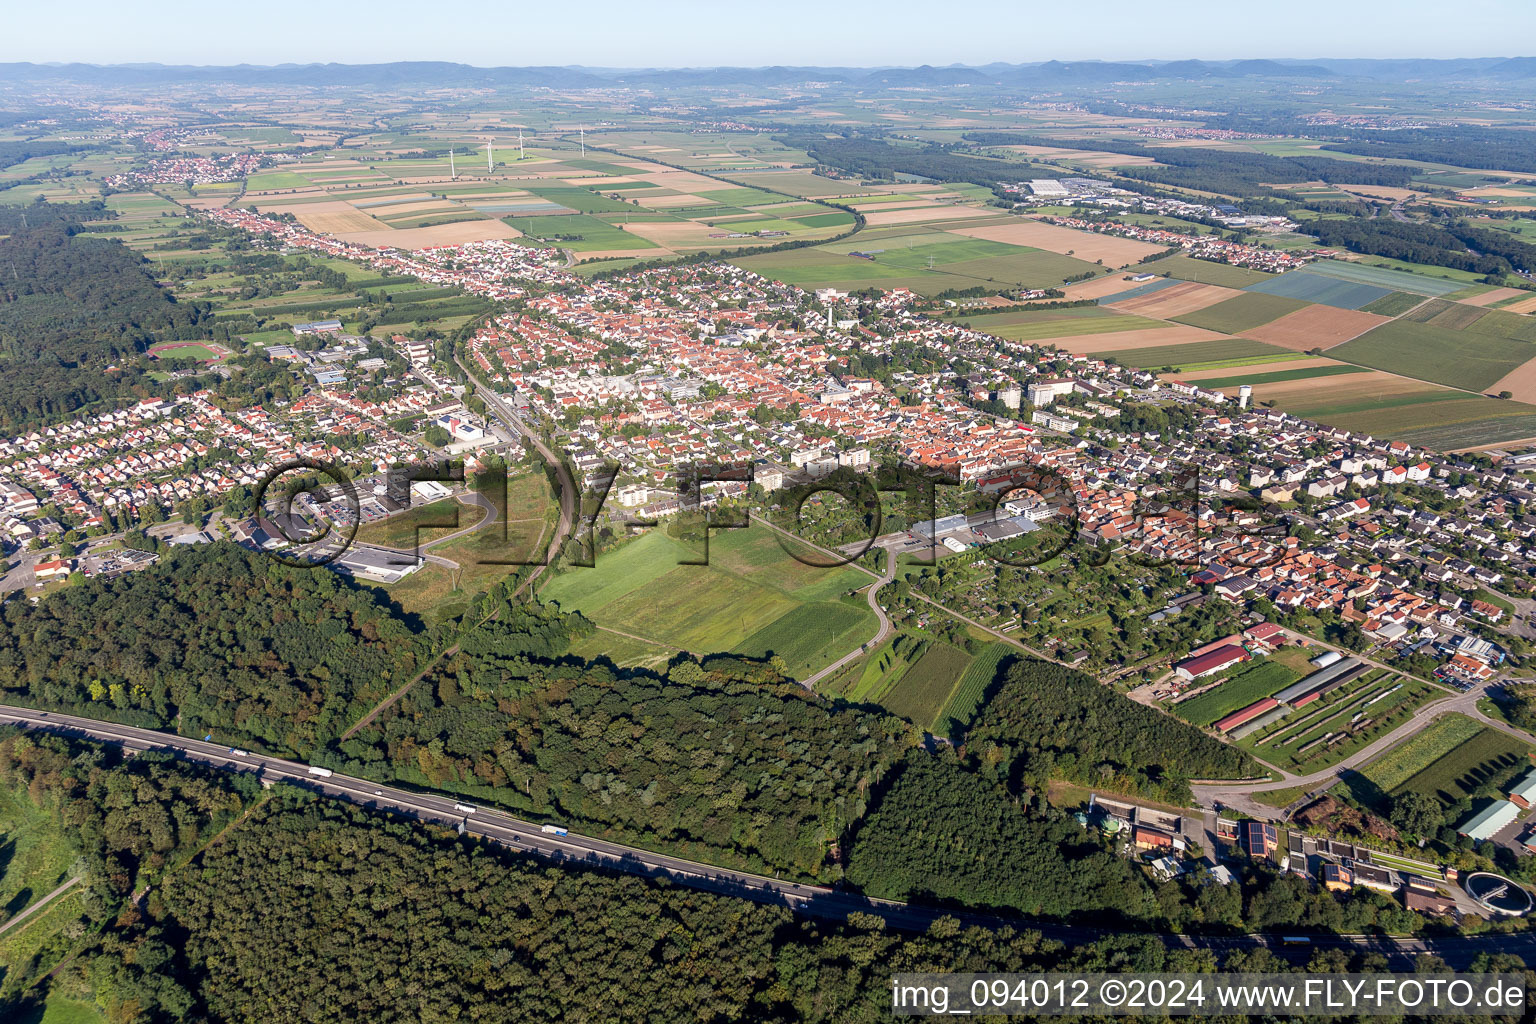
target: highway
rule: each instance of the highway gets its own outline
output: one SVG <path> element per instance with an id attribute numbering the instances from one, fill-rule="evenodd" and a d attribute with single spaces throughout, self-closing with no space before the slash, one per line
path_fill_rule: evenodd
<path id="1" fill-rule="evenodd" d="M 466 816 L 455 808 L 464 798 L 416 792 L 337 773 L 322 777 L 311 774 L 307 764 L 261 754 L 236 755 L 228 745 L 60 713 L 0 704 L 0 723 L 114 744 L 129 751 L 162 750 L 188 761 L 223 770 L 258 773 L 263 782 L 282 781 L 364 807 L 450 828 L 462 826 L 467 834 L 546 860 L 661 879 L 693 889 L 780 906 L 805 915 L 842 921 L 855 912 L 880 916 L 892 927 L 922 932 L 940 917 L 954 917 L 964 925 L 1037 930 L 1046 938 L 1077 946 L 1127 930 L 966 912 L 881 899 L 714 866 L 573 833 L 561 836 L 544 833 L 542 825 L 483 807 Z M 1262 946 L 1287 959 L 1303 964 L 1317 947 L 1379 953 L 1405 968 L 1417 953 L 1431 952 L 1459 970 L 1481 953 L 1506 952 L 1536 963 L 1536 934 L 1465 936 L 1406 939 L 1367 935 L 1316 936 L 1307 947 L 1283 946 L 1276 936 L 1259 934 L 1191 935 L 1148 933 L 1171 948 L 1206 949 L 1219 952 Z"/>

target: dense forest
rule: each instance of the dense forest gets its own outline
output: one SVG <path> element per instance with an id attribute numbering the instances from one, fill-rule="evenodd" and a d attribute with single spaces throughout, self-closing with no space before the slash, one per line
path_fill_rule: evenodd
<path id="1" fill-rule="evenodd" d="M 202 338 L 212 317 L 205 303 L 180 304 L 154 280 L 144 259 L 117 240 L 78 235 L 80 220 L 111 215 L 98 201 L 69 208 L 54 203 L 0 209 L 0 270 L 0 431 L 10 433 L 56 419 L 97 402 L 146 397 L 153 384 L 135 367 L 124 365 L 157 340 Z"/>
<path id="2" fill-rule="evenodd" d="M 859 827 L 848 870 L 848 881 L 871 895 L 902 900 L 947 901 L 973 907 L 1010 908 L 1041 916 L 1064 918 L 1073 914 L 1092 913 L 1107 925 L 1117 919 L 1146 921 L 1159 913 L 1149 883 L 1133 862 L 1111 851 L 1104 842 L 1063 813 L 1051 810 L 1039 799 L 1032 808 L 1013 801 L 994 784 L 949 755 L 937 756 L 919 751 L 905 759 L 897 777 L 866 822 Z"/>
<path id="3" fill-rule="evenodd" d="M 889 1019 L 889 975 L 901 971 L 1284 971 L 1287 966 L 1264 949 L 1182 950 L 1133 931 L 1065 946 L 1025 927 L 968 928 L 942 917 L 924 934 L 900 933 L 868 914 L 837 924 L 792 915 L 791 911 L 637 878 L 546 864 L 454 833 L 322 799 L 283 783 L 265 792 L 250 774 L 222 774 L 146 753 L 127 761 L 93 743 L 0 731 L 0 783 L 11 797 L 49 809 L 58 828 L 78 837 L 91 898 L 77 924 L 59 929 L 26 963 L 8 964 L 0 1018 L 35 1021 L 48 995 L 89 1000 L 119 1024 L 279 1024 L 299 1020 L 388 1022 L 634 1020 L 659 1021 L 862 1022 Z M 1150 920 L 1177 913 L 1187 925 L 1232 930 L 1331 927 L 1341 931 L 1412 927 L 1416 919 L 1386 897 L 1361 891 L 1341 902 L 1297 879 L 1234 863 L 1238 885 L 1153 884 L 1064 817 L 1024 826 L 1018 854 L 992 845 L 960 852 L 961 881 L 997 886 L 984 877 L 1026 867 L 1042 872 L 1028 884 L 1049 906 L 1118 907 L 1124 916 Z M 1022 811 L 995 812 L 970 804 L 976 787 L 955 764 L 913 755 L 892 791 L 905 791 L 915 829 L 926 806 L 974 811 L 979 829 L 1016 828 Z M 1382 958 L 1330 950 L 1315 954 L 1313 970 L 1380 970 Z M 893 850 L 925 858 L 925 839 L 893 834 Z M 898 883 L 914 887 L 924 864 L 890 864 Z M 1061 898 L 1045 892 L 1086 866 L 1092 869 Z M 1519 969 L 1514 957 L 1492 957 L 1476 969 Z"/>
<path id="4" fill-rule="evenodd" d="M 308 751 L 340 731 L 355 715 L 415 674 L 424 644 L 373 591 L 356 588 L 329 571 L 291 568 L 228 543 L 169 549 L 151 569 L 65 588 L 42 602 L 8 601 L 0 615 L 0 698 L 154 727 L 176 726 L 183 734 L 215 733 L 221 738 L 282 752 Z"/>
<path id="5" fill-rule="evenodd" d="M 61 143 L 37 141 L 0 141 L 0 169 L 7 168 L 37 157 L 43 157 L 77 152 L 80 148 Z"/>
<path id="6" fill-rule="evenodd" d="M 1261 768 L 1246 754 L 1160 712 L 1131 701 L 1085 674 L 1052 663 L 1021 659 L 1009 669 L 995 697 L 990 700 L 966 737 L 967 748 L 1016 789 L 1057 777 L 1097 787 L 1153 797 L 1177 803 L 1188 803 L 1190 779 L 1232 779 L 1262 776 Z"/>
<path id="7" fill-rule="evenodd" d="M 1465 125 L 1447 125 L 1430 128 L 1393 130 L 1389 132 L 1362 130 L 1347 132 L 1344 140 L 1328 142 L 1323 149 L 1380 158 L 1417 160 L 1471 168 L 1536 173 L 1536 138 L 1527 128 L 1502 128 Z M 1327 129 L 1325 137 L 1337 137 L 1338 129 Z"/>
<path id="8" fill-rule="evenodd" d="M 966 140 L 984 146 L 1026 145 L 1056 147 L 1078 145 L 1082 148 L 1156 160 L 1161 166 L 1125 166 L 1114 168 L 1118 174 L 1152 183 L 1242 197 L 1274 194 L 1273 185 L 1293 184 L 1316 180 L 1374 186 L 1407 187 L 1416 169 L 1406 165 L 1377 164 L 1320 157 L 1278 157 L 1265 154 L 1194 147 L 1156 147 L 1099 138 L 1075 140 L 1013 132 L 974 132 L 966 134 Z"/>
<path id="9" fill-rule="evenodd" d="M 882 141 L 860 138 L 830 138 L 815 136 L 788 136 L 778 140 L 788 145 L 804 148 L 816 162 L 870 178 L 890 179 L 899 173 L 915 175 L 942 181 L 963 181 L 993 188 L 999 182 L 1016 180 L 1028 172 L 1026 165 L 954 153 L 937 146 L 918 147 L 894 146 Z"/>
<path id="10" fill-rule="evenodd" d="M 815 877 L 830 871 L 829 848 L 864 813 L 868 790 L 918 733 L 906 722 L 878 711 L 816 699 L 767 663 L 728 657 L 676 662 L 665 679 L 638 672 L 621 677 L 603 665 L 530 660 L 513 643 L 496 658 L 463 650 L 368 730 L 341 746 L 351 770 L 473 796 L 521 814 L 583 824 L 583 828 L 717 862 Z M 513 634 L 528 637 L 558 636 L 568 629 L 534 608 L 502 614 Z"/>
<path id="11" fill-rule="evenodd" d="M 1316 235 L 1324 245 L 1342 247 L 1357 252 L 1488 275 L 1503 275 L 1513 269 L 1529 271 L 1536 268 L 1536 247 L 1509 233 L 1474 227 L 1459 221 L 1444 223 L 1406 223 L 1383 219 L 1350 219 L 1341 220 L 1319 219 L 1308 223 L 1306 230 Z"/>

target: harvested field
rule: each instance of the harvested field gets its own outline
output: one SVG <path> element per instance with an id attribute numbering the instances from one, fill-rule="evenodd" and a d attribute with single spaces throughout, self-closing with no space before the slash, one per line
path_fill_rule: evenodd
<path id="1" fill-rule="evenodd" d="M 303 206 L 294 211 L 298 219 L 306 228 L 319 233 L 339 235 L 357 232 L 390 232 L 387 224 L 362 211 L 356 209 L 346 202 L 336 201 Z"/>
<path id="2" fill-rule="evenodd" d="M 1243 336 L 1296 351 L 1305 351 L 1315 348 L 1327 349 L 1356 337 L 1388 321 L 1392 318 L 1363 312 L 1322 305 L 1311 305 L 1281 317 L 1273 322 L 1243 331 Z"/>
<path id="3" fill-rule="evenodd" d="M 1526 290 L 1506 287 L 1496 287 L 1489 291 L 1470 297 L 1457 300 L 1463 304 L 1484 307 L 1492 305 L 1502 300 L 1531 294 Z"/>
<path id="4" fill-rule="evenodd" d="M 405 249 L 413 249 L 490 239 L 507 239 L 521 237 L 517 230 L 501 221 L 476 219 L 420 228 L 359 231 L 338 235 L 343 240 L 377 247 L 390 246 Z"/>
<path id="5" fill-rule="evenodd" d="M 684 193 L 646 197 L 643 204 L 649 208 L 663 209 L 677 207 L 690 207 L 703 205 L 707 202 L 696 195 Z"/>
<path id="6" fill-rule="evenodd" d="M 927 206 L 913 209 L 887 210 L 865 214 L 868 226 L 913 224 L 933 221 L 971 219 L 984 212 L 972 207 L 943 205 L 945 206 Z M 960 232 L 971 234 L 973 231 Z"/>
<path id="7" fill-rule="evenodd" d="M 1412 189 L 1372 185 L 1359 185 L 1345 184 L 1349 192 L 1396 201 L 1413 198 L 1425 194 Z"/>
<path id="8" fill-rule="evenodd" d="M 1536 296 L 1502 307 L 1503 311 L 1521 314 L 1531 314 L 1536 313 Z"/>
<path id="9" fill-rule="evenodd" d="M 1066 286 L 1064 290 L 1067 300 L 1098 299 L 1128 290 L 1134 286 L 1126 280 L 1124 275 L 1111 274 L 1107 276 Z"/>
<path id="10" fill-rule="evenodd" d="M 1110 350 L 1123 351 L 1199 342 L 1227 340 L 1224 334 L 1182 325 L 1140 330 L 1080 335 L 1062 340 L 1061 347 L 1078 354 L 1093 354 Z"/>
<path id="11" fill-rule="evenodd" d="M 1274 366 L 1286 372 L 1293 371 L 1307 371 L 1340 366 L 1339 362 L 1323 357 L 1290 359 L 1278 364 L 1260 364 L 1251 376 L 1269 372 L 1269 367 Z M 1187 382 L 1197 383 L 1209 380 L 1224 380 L 1232 378 L 1236 375 L 1233 367 L 1214 367 L 1201 370 L 1182 372 L 1165 376 Z"/>
<path id="12" fill-rule="evenodd" d="M 1219 286 L 1199 284 L 1192 282 L 1182 282 L 1171 287 L 1123 301 L 1112 303 L 1112 307 L 1121 311 L 1159 319 L 1169 319 L 1205 308 L 1238 295 L 1237 291 Z"/>
<path id="13" fill-rule="evenodd" d="M 1079 231 L 1033 220 L 1022 219 L 1000 224 L 953 229 L 955 233 L 1015 245 L 1029 246 L 1063 254 L 1070 254 L 1092 263 L 1102 258 L 1106 266 L 1121 267 L 1134 263 L 1160 250 L 1159 246 L 1130 239 Z M 978 211 L 970 210 L 972 216 Z"/>
<path id="14" fill-rule="evenodd" d="M 1305 408 L 1307 415 L 1322 416 L 1364 411 L 1376 406 L 1405 404 L 1399 400 L 1406 395 L 1420 396 L 1443 395 L 1450 397 L 1461 397 L 1456 391 L 1382 371 L 1371 371 L 1367 373 L 1336 377 L 1322 385 L 1308 380 L 1283 382 L 1255 388 L 1256 396 L 1275 401 L 1288 411 Z"/>
<path id="15" fill-rule="evenodd" d="M 1536 358 L 1533 358 L 1511 371 L 1488 388 L 1491 394 L 1497 395 L 1507 390 L 1515 400 L 1536 405 Z"/>

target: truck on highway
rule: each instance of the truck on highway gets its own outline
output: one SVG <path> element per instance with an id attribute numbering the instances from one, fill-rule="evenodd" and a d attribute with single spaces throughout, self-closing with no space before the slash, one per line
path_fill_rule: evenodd
<path id="1" fill-rule="evenodd" d="M 250 756 L 248 751 L 237 748 L 232 748 L 228 751 L 231 755 L 239 757 L 246 757 Z"/>
<path id="2" fill-rule="evenodd" d="M 542 832 L 544 833 L 563 837 L 568 835 L 568 831 L 565 827 L 547 824 L 542 826 Z"/>
<path id="3" fill-rule="evenodd" d="M 330 777 L 335 773 L 330 769 L 315 766 L 311 766 L 307 769 L 310 775 L 326 778 Z"/>
<path id="4" fill-rule="evenodd" d="M 456 811 L 467 816 L 475 813 L 476 808 L 472 806 L 459 803 L 455 803 L 454 808 Z"/>

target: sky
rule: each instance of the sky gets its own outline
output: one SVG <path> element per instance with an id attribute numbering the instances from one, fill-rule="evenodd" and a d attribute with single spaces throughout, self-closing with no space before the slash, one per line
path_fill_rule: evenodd
<path id="1" fill-rule="evenodd" d="M 149 5 L 110 0 L 73 0 L 66 20 L 50 4 L 18 2 L 8 5 L 0 61 L 119 63 L 150 62 L 205 65 L 446 60 L 481 66 L 578 65 L 601 67 L 694 67 L 787 64 L 857 66 L 1085 60 L 1359 57 L 1464 57 L 1536 55 L 1536 1 L 1480 0 L 1474 17 L 1462 17 L 1440 0 L 1290 0 L 1276 5 L 1234 0 L 971 0 L 959 4 L 906 0 L 742 2 L 738 0 L 580 0 L 574 3 L 459 0 L 444 4 L 382 0 L 348 3 L 281 0 L 234 4 L 165 0 Z"/>

